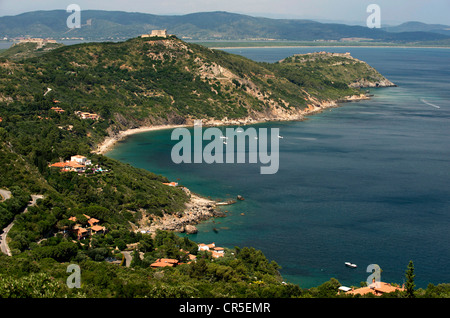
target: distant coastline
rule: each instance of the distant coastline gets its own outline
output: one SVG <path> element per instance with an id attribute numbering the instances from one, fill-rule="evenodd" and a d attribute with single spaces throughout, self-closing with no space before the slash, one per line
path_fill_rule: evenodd
<path id="1" fill-rule="evenodd" d="M 285 46 L 279 46 L 275 45 L 273 46 L 238 46 L 222 47 L 208 46 L 208 48 L 213 49 L 238 49 L 261 48 L 315 48 L 313 47 L 322 48 L 417 48 L 438 49 L 450 49 L 450 46 L 380 46 L 362 46 L 340 45 L 331 46 L 327 45 L 307 45 L 299 46 L 301 45 Z"/>
<path id="2" fill-rule="evenodd" d="M 223 41 L 185 41 L 187 42 L 202 45 L 212 49 L 237 49 L 260 48 L 312 48 L 316 47 L 337 48 L 418 48 L 441 49 L 450 49 L 450 45 L 430 45 L 422 46 L 424 45 L 392 44 L 377 43 L 369 44 L 341 43 L 334 44 L 327 42 L 302 43 L 300 42 L 286 42 L 286 44 L 278 42 L 255 42 L 247 41 L 249 42 L 242 41 L 242 43 L 237 41 L 221 42 Z M 66 45 L 73 45 L 82 43 L 99 42 L 109 42 L 110 40 L 63 40 L 57 42 Z M 15 42 L 12 41 L 0 40 L 0 50 L 5 50 L 11 47 Z M 220 44 L 225 44 L 229 42 L 229 45 L 217 45 Z"/>
<path id="3" fill-rule="evenodd" d="M 321 42 L 311 42 L 289 41 L 284 42 L 282 41 L 229 41 L 187 41 L 189 42 L 205 46 L 212 49 L 237 49 L 260 48 L 311 48 L 318 47 L 335 48 L 339 47 L 344 48 L 421 48 L 450 49 L 450 45 L 432 45 L 410 44 L 401 44 L 379 43 L 369 43 L 351 42 L 343 43 Z"/>

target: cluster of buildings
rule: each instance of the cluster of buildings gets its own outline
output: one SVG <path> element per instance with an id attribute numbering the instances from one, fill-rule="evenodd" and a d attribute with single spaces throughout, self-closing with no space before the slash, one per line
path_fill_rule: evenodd
<path id="1" fill-rule="evenodd" d="M 49 165 L 49 167 L 59 168 L 63 172 L 92 173 L 90 174 L 97 173 L 107 172 L 110 170 L 104 169 L 98 165 L 93 165 L 91 161 L 84 156 L 80 155 L 71 156 L 71 159 L 66 161 L 57 162 Z"/>
<path id="2" fill-rule="evenodd" d="M 211 252 L 213 258 L 217 258 L 225 256 L 224 255 L 224 249 L 221 247 L 216 247 L 214 242 L 210 244 L 202 244 L 204 243 L 198 244 L 198 250 L 201 251 L 207 251 Z"/>
<path id="3" fill-rule="evenodd" d="M 208 244 L 204 244 L 202 243 L 198 245 L 198 251 L 208 251 L 212 253 L 212 257 L 215 258 L 223 257 L 224 255 L 224 249 L 220 247 L 216 247 L 214 243 Z M 150 265 L 151 268 L 172 267 L 183 264 L 184 263 L 182 263 L 176 259 L 162 258 L 160 258 Z M 188 264 L 191 262 L 196 260 L 196 256 L 188 253 L 187 251 L 188 256 L 189 260 Z"/>
<path id="4" fill-rule="evenodd" d="M 90 119 L 97 120 L 101 117 L 99 115 L 95 113 L 91 113 L 87 112 L 76 111 L 75 114 L 79 116 L 82 119 Z"/>
<path id="5" fill-rule="evenodd" d="M 82 214 L 88 219 L 86 227 L 84 227 L 80 224 L 76 224 L 72 229 L 72 230 L 76 235 L 78 240 L 84 239 L 94 234 L 100 233 L 104 233 L 106 232 L 106 228 L 104 226 L 100 226 L 99 223 L 100 221 L 85 214 Z M 68 219 L 71 221 L 76 222 L 77 222 L 77 218 L 74 216 Z"/>
<path id="6" fill-rule="evenodd" d="M 404 291 L 405 289 L 402 285 L 402 287 L 395 286 L 391 284 L 383 282 L 374 282 L 368 286 L 359 288 L 352 288 L 343 286 L 339 287 L 339 292 L 344 292 L 345 294 L 354 295 L 361 295 L 372 294 L 376 296 L 380 296 L 384 294 L 393 292 L 398 291 Z"/>
<path id="7" fill-rule="evenodd" d="M 85 172 L 87 167 L 88 166 L 92 165 L 91 160 L 89 160 L 84 156 L 78 155 L 74 155 L 76 156 L 71 156 L 71 159 L 66 161 L 58 162 L 51 164 L 50 167 L 53 167 L 60 168 L 61 171 L 71 171 L 81 173 Z"/>

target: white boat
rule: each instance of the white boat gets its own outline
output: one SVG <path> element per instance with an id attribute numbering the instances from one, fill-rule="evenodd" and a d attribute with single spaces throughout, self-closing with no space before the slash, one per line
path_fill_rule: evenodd
<path id="1" fill-rule="evenodd" d="M 358 265 L 349 262 L 345 262 L 345 265 L 348 267 L 352 268 L 356 268 L 357 266 Z"/>
<path id="2" fill-rule="evenodd" d="M 279 134 L 278 138 L 282 139 L 283 137 L 284 136 L 280 136 Z"/>

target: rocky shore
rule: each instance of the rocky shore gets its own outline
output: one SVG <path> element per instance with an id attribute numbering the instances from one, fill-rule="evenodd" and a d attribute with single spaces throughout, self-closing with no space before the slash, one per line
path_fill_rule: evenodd
<path id="1" fill-rule="evenodd" d="M 184 188 L 184 191 L 187 191 L 190 196 L 190 200 L 186 204 L 186 208 L 182 212 L 172 215 L 165 215 L 162 217 L 153 217 L 150 226 L 140 226 L 138 230 L 150 233 L 154 233 L 158 230 L 172 231 L 182 233 L 192 234 L 197 232 L 195 225 L 201 222 L 214 217 L 224 217 L 226 213 L 217 210 L 217 202 L 209 199 L 204 198 L 196 194 L 190 192 L 188 189 Z"/>

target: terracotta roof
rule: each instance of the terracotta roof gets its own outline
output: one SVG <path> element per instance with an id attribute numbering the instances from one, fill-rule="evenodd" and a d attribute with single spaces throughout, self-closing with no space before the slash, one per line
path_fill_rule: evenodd
<path id="1" fill-rule="evenodd" d="M 105 227 L 97 225 L 95 225 L 90 228 L 95 232 L 101 231 L 106 229 L 105 228 Z"/>
<path id="2" fill-rule="evenodd" d="M 67 162 L 66 165 L 73 168 L 84 168 L 85 166 L 78 163 L 79 162 L 73 161 L 69 161 L 71 162 Z"/>
<path id="3" fill-rule="evenodd" d="M 163 258 L 161 259 L 157 259 L 156 262 L 153 263 L 149 266 L 154 267 L 172 267 L 177 265 L 178 264 L 178 260 L 174 259 L 167 259 Z"/>
<path id="4" fill-rule="evenodd" d="M 84 168 L 85 166 L 78 163 L 79 162 L 73 161 L 69 161 L 65 162 L 57 162 L 53 164 L 50 165 L 53 167 L 58 167 L 63 168 L 67 167 L 74 168 Z"/>
<path id="5" fill-rule="evenodd" d="M 64 162 L 57 162 L 51 165 L 53 167 L 65 167 L 66 165 L 66 163 Z"/>
<path id="6" fill-rule="evenodd" d="M 347 292 L 347 294 L 357 295 L 355 294 L 364 295 L 370 293 L 379 296 L 386 293 L 390 293 L 398 290 L 403 292 L 404 288 L 394 286 L 388 283 L 382 282 L 378 282 L 378 284 L 374 283 L 369 286 L 356 289 Z"/>
<path id="7" fill-rule="evenodd" d="M 212 257 L 215 258 L 224 257 L 224 253 L 220 252 L 212 251 Z"/>
<path id="8" fill-rule="evenodd" d="M 172 182 L 168 183 L 163 183 L 164 185 L 173 186 L 174 187 L 178 185 L 179 184 L 175 182 Z"/>
<path id="9" fill-rule="evenodd" d="M 215 247 L 215 243 L 207 244 L 201 243 L 199 244 L 198 245 L 199 249 L 207 249 L 207 250 L 211 249 Z"/>
<path id="10" fill-rule="evenodd" d="M 92 226 L 96 225 L 95 224 L 100 222 L 99 220 L 94 218 L 90 218 L 88 221 L 88 223 Z"/>

